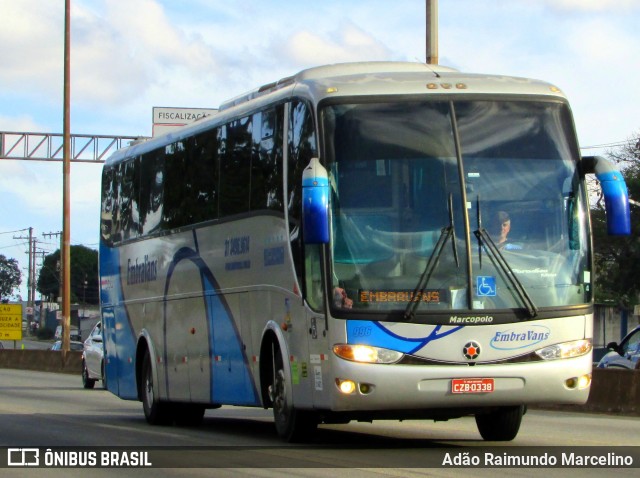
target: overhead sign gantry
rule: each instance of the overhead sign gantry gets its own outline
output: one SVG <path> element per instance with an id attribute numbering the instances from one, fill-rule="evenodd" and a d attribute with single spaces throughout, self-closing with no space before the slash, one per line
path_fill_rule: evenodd
<path id="1" fill-rule="evenodd" d="M 63 134 L 24 132 L 0 132 L 0 159 L 15 160 L 63 161 Z M 71 139 L 71 162 L 77 162 L 102 163 L 109 156 L 119 149 L 128 146 L 133 142 L 147 139 L 146 137 L 105 135 L 94 135 L 72 134 Z"/>

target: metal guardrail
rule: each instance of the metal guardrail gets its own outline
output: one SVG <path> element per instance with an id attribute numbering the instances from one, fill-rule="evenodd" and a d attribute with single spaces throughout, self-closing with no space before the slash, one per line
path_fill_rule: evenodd
<path id="1" fill-rule="evenodd" d="M 63 161 L 63 134 L 23 132 L 0 132 L 0 160 Z M 116 151 L 127 146 L 132 142 L 147 139 L 146 137 L 71 134 L 71 162 L 103 163 L 105 159 Z"/>

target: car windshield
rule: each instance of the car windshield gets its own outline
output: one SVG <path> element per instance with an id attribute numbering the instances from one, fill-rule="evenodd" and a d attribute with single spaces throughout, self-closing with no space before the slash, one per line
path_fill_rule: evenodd
<path id="1" fill-rule="evenodd" d="M 321 110 L 326 160 L 332 191 L 330 202 L 332 221 L 332 285 L 345 291 L 355 310 L 407 311 L 414 302 L 418 313 L 431 311 L 523 308 L 533 317 L 540 308 L 582 304 L 591 301 L 587 212 L 576 160 L 577 149 L 568 108 L 559 102 L 493 101 L 358 103 L 329 104 Z"/>

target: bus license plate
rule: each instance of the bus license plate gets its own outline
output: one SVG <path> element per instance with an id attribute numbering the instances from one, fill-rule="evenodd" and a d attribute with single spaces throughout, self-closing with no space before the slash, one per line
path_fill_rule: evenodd
<path id="1" fill-rule="evenodd" d="M 478 379 L 452 379 L 451 392 L 455 394 L 478 393 L 490 393 L 494 391 L 494 378 L 482 378 Z"/>

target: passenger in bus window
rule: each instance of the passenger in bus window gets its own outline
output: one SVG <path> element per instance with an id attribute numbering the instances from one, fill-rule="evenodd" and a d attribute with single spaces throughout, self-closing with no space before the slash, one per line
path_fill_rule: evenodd
<path id="1" fill-rule="evenodd" d="M 334 291 L 334 306 L 339 308 L 343 308 L 350 309 L 353 307 L 353 300 L 348 297 L 346 292 L 343 288 L 339 287 L 335 287 L 333 293 Z"/>

